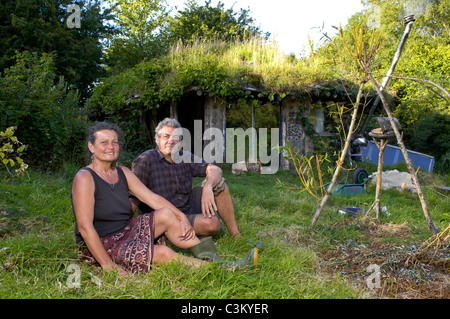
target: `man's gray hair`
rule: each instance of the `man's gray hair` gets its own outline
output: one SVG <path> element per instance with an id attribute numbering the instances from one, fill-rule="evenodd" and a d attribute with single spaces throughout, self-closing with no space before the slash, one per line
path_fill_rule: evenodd
<path id="1" fill-rule="evenodd" d="M 155 130 L 155 139 L 160 137 L 160 132 L 163 127 L 181 128 L 181 126 L 177 119 L 171 118 L 166 118 L 159 122 Z"/>

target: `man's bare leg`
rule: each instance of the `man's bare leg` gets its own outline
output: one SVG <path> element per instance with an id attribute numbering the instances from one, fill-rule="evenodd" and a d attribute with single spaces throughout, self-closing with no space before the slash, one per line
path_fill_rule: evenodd
<path id="1" fill-rule="evenodd" d="M 210 236 L 214 237 L 219 233 L 220 229 L 220 222 L 219 217 L 224 221 L 225 225 L 234 239 L 241 239 L 242 237 L 240 234 L 236 221 L 235 216 L 235 212 L 234 207 L 229 189 L 226 184 L 223 191 L 215 197 L 216 204 L 218 209 L 217 216 L 205 217 L 201 214 L 196 215 L 193 227 L 196 234 L 199 238 Z"/>
<path id="2" fill-rule="evenodd" d="M 217 208 L 218 210 L 218 214 L 225 224 L 230 233 L 233 237 L 233 239 L 238 239 L 242 238 L 239 231 L 236 221 L 234 207 L 232 199 L 228 186 L 225 183 L 225 187 L 223 191 L 215 197 Z"/>
<path id="3" fill-rule="evenodd" d="M 216 216 L 209 217 L 205 217 L 201 214 L 196 214 L 198 215 L 195 215 L 194 223 L 193 227 L 196 235 L 199 238 L 203 238 L 209 236 L 215 237 L 219 232 L 220 230 L 220 221 L 218 217 Z"/>

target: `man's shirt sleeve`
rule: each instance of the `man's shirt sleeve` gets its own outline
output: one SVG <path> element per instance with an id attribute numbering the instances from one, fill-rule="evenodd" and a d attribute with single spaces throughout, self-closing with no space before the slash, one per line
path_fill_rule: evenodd
<path id="1" fill-rule="evenodd" d="M 191 176 L 194 177 L 206 177 L 206 171 L 207 167 L 209 164 L 203 159 L 193 154 L 192 154 L 190 166 Z"/>
<path id="2" fill-rule="evenodd" d="M 142 183 L 148 187 L 149 186 L 150 166 L 151 164 L 147 155 L 146 157 L 146 153 L 143 153 L 134 160 L 132 164 L 132 172 L 140 179 Z"/>

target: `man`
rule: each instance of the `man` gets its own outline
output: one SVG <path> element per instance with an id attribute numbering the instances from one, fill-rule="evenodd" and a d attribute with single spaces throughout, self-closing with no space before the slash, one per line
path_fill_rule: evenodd
<path id="1" fill-rule="evenodd" d="M 158 124 L 155 130 L 155 140 L 157 148 L 145 151 L 135 159 L 132 165 L 132 170 L 145 185 L 154 192 L 170 201 L 175 206 L 186 214 L 196 234 L 200 238 L 208 236 L 215 236 L 220 230 L 220 223 L 216 211 L 225 224 L 234 239 L 241 238 L 236 222 L 234 208 L 230 192 L 222 176 L 222 171 L 218 166 L 206 163 L 203 159 L 194 160 L 195 156 L 191 154 L 190 161 L 184 161 L 179 163 L 172 158 L 172 151 L 180 140 L 181 126 L 177 120 L 166 118 Z M 201 186 L 192 189 L 192 177 L 206 177 Z M 149 207 L 134 200 L 135 205 L 139 205 L 140 211 L 144 213 L 151 211 Z"/>

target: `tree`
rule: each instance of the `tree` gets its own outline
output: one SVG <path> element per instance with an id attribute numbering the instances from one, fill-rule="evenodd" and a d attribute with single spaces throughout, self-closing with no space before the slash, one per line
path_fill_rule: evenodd
<path id="1" fill-rule="evenodd" d="M 168 12 L 165 1 L 157 0 L 110 0 L 111 7 L 116 17 L 116 21 L 118 28 L 117 32 L 108 39 L 109 44 L 106 50 L 106 62 L 110 74 L 117 74 L 131 68 L 141 62 L 155 57 L 161 54 L 167 46 L 165 32 L 165 27 L 168 20 Z"/>
<path id="2" fill-rule="evenodd" d="M 53 54 L 56 74 L 64 77 L 68 84 L 79 91 L 83 100 L 89 96 L 92 84 L 104 75 L 102 45 L 101 40 L 114 29 L 105 22 L 112 18 L 108 9 L 102 11 L 101 5 L 102 1 L 98 0 L 75 1 L 71 0 L 7 0 L 0 3 L 0 72 L 14 65 L 16 52 L 27 51 L 31 52 Z M 68 4 L 77 4 L 81 9 L 81 28 L 69 28 L 66 22 L 70 14 L 67 10 Z"/>
<path id="3" fill-rule="evenodd" d="M 448 162 L 449 155 L 437 147 L 431 148 L 416 140 L 421 133 L 419 127 L 424 118 L 431 114 L 437 114 L 446 119 L 450 114 L 449 82 L 448 75 L 450 71 L 450 25 L 450 0 L 365 0 L 365 10 L 354 15 L 349 21 L 349 26 L 362 17 L 369 15 L 368 25 L 381 31 L 384 35 L 383 49 L 374 58 L 371 68 L 371 72 L 375 78 L 389 77 L 388 85 L 384 87 L 383 92 L 394 117 L 399 120 L 403 128 L 403 140 L 407 148 L 434 156 L 437 161 L 435 168 L 440 172 L 447 173 L 446 166 L 439 163 L 441 159 Z M 330 67 L 336 69 L 339 76 L 355 81 L 351 75 L 354 70 L 355 63 L 340 54 L 335 50 L 336 38 L 329 39 L 328 43 L 317 50 L 311 59 L 331 61 Z M 371 108 L 366 109 L 356 136 L 367 134 L 371 126 L 376 125 L 375 117 L 379 115 L 384 116 L 384 110 L 380 102 L 375 110 L 373 116 L 369 115 Z M 406 41 L 403 45 L 400 58 L 392 75 L 387 74 L 405 31 L 404 16 L 414 14 L 414 21 Z M 446 130 L 438 128 L 439 122 L 435 122 L 436 128 L 432 135 L 437 140 L 445 140 L 448 134 Z M 341 65 L 346 67 L 337 69 Z M 426 127 L 429 132 L 431 127 Z M 376 89 L 372 86 L 372 91 Z"/>
<path id="4" fill-rule="evenodd" d="M 0 80 L 0 131 L 12 126 L 17 128 L 15 134 L 20 141 L 28 145 L 26 153 L 23 157 L 30 165 L 46 169 L 58 168 L 65 161 L 80 161 L 78 157 L 83 151 L 85 126 L 87 122 L 78 106 L 79 96 L 78 92 L 74 90 L 68 90 L 67 84 L 62 77 L 58 77 L 52 56 L 44 53 L 40 56 L 36 53 L 25 52 L 16 55 L 16 64 L 6 70 Z"/>
<path id="5" fill-rule="evenodd" d="M 367 11 L 373 11 L 377 12 L 378 27 L 388 35 L 376 69 L 372 69 L 374 76 L 383 76 L 387 70 L 400 40 L 404 27 L 401 19 L 408 14 L 414 14 L 415 20 L 408 38 L 404 46 L 400 60 L 386 90 L 393 98 L 389 103 L 394 117 L 398 118 L 404 129 L 404 140 L 407 147 L 414 147 L 414 150 L 432 155 L 439 160 L 443 154 L 436 148 L 432 149 L 425 147 L 425 144 L 416 141 L 418 126 L 422 119 L 429 114 L 439 114 L 445 117 L 450 115 L 450 103 L 447 95 L 431 83 L 437 84 L 448 91 L 449 85 L 448 75 L 450 71 L 450 25 L 450 0 L 431 0 L 427 1 L 409 0 L 396 1 L 392 0 L 369 0 L 365 2 L 368 7 Z M 441 130 L 442 135 L 448 134 L 445 130 Z M 379 107 L 378 112 L 384 112 Z M 436 138 L 442 138 L 436 134 Z"/>
<path id="6" fill-rule="evenodd" d="M 233 8 L 225 10 L 224 4 L 219 1 L 216 7 L 211 7 L 211 0 L 206 1 L 204 6 L 199 6 L 195 0 L 188 0 L 186 9 L 179 12 L 170 22 L 168 27 L 169 39 L 171 43 L 179 41 L 190 42 L 200 39 L 205 40 L 219 39 L 224 40 L 244 40 L 256 35 L 263 35 L 259 27 L 254 26 L 254 19 L 249 16 L 250 10 L 246 10 L 242 9 L 238 12 L 234 12 Z M 267 33 L 263 36 L 267 37 L 271 34 Z"/>
<path id="7" fill-rule="evenodd" d="M 340 28 L 336 44 L 340 44 L 338 51 L 342 56 L 348 56 L 356 67 L 355 73 L 359 76 L 359 88 L 355 103 L 352 102 L 352 115 L 350 124 L 345 137 L 345 142 L 342 148 L 330 183 L 327 188 L 325 193 L 322 197 L 314 216 L 311 227 L 314 227 L 328 199 L 338 180 L 339 173 L 343 165 L 349 149 L 352 136 L 356 130 L 358 125 L 358 113 L 363 101 L 362 97 L 365 84 L 367 81 L 367 76 L 362 72 L 366 66 L 371 65 L 375 56 L 379 52 L 382 41 L 381 33 L 374 30 L 368 30 L 364 20 L 353 26 L 348 26 L 346 30 Z"/>

